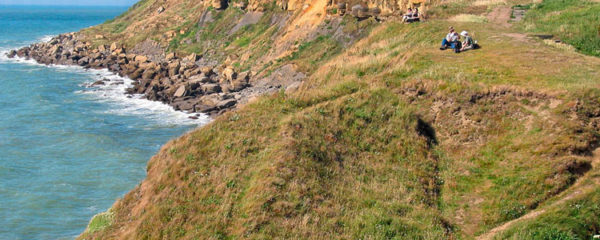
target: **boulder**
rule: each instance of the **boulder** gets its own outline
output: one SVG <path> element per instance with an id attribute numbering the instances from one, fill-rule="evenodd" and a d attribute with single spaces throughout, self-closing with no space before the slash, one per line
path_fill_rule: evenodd
<path id="1" fill-rule="evenodd" d="M 115 42 L 113 42 L 110 47 L 110 51 L 114 51 L 118 49 L 119 48 L 121 48 L 121 45 Z"/>
<path id="2" fill-rule="evenodd" d="M 17 56 L 22 57 L 28 56 L 30 52 L 31 51 L 29 47 L 25 47 L 20 49 L 17 51 Z"/>
<path id="3" fill-rule="evenodd" d="M 159 14 L 165 11 L 165 8 L 162 6 L 157 9 L 157 13 Z"/>
<path id="4" fill-rule="evenodd" d="M 219 109 L 214 105 L 210 105 L 202 103 L 199 103 L 194 106 L 194 111 L 197 112 L 201 112 L 206 113 L 214 111 Z"/>
<path id="5" fill-rule="evenodd" d="M 207 83 L 211 80 L 208 77 L 201 73 L 202 74 L 195 75 L 189 78 L 189 82 L 192 83 L 198 82 L 199 83 Z"/>
<path id="6" fill-rule="evenodd" d="M 83 57 L 77 61 L 77 64 L 80 66 L 84 66 L 88 64 L 89 64 L 90 60 L 89 57 Z"/>
<path id="7" fill-rule="evenodd" d="M 193 53 L 184 58 L 185 61 L 191 62 L 195 62 L 199 60 L 199 56 L 197 54 Z"/>
<path id="8" fill-rule="evenodd" d="M 141 68 L 145 70 L 152 69 L 156 71 L 160 70 L 160 66 L 157 63 L 153 62 L 146 62 L 138 64 L 139 68 Z"/>
<path id="9" fill-rule="evenodd" d="M 172 53 L 168 53 L 165 58 L 166 61 L 170 61 L 176 59 L 176 53 L 174 52 L 170 52 Z"/>
<path id="10" fill-rule="evenodd" d="M 13 50 L 9 51 L 6 55 L 8 56 L 6 57 L 13 58 L 17 55 L 17 51 Z"/>
<path id="11" fill-rule="evenodd" d="M 229 88 L 230 91 L 235 92 L 239 91 L 247 87 L 249 79 L 248 74 L 247 72 L 240 74 L 237 78 L 231 81 Z"/>
<path id="12" fill-rule="evenodd" d="M 136 70 L 130 74 L 128 75 L 130 79 L 134 79 L 133 80 L 137 79 L 141 77 L 144 71 L 143 69 L 138 69 Z"/>
<path id="13" fill-rule="evenodd" d="M 187 91 L 185 85 L 182 85 L 178 87 L 173 96 L 173 97 L 177 98 L 185 96 Z"/>
<path id="14" fill-rule="evenodd" d="M 105 85 L 105 84 L 104 80 L 98 80 L 91 84 L 91 86 L 101 86 Z"/>
<path id="15" fill-rule="evenodd" d="M 211 76 L 214 72 L 213 73 L 213 68 L 206 66 L 201 68 L 201 72 L 206 76 Z"/>
<path id="16" fill-rule="evenodd" d="M 220 85 L 218 84 L 203 84 L 205 85 L 201 85 L 201 89 L 204 94 L 210 94 L 220 92 L 222 90 Z"/>
<path id="17" fill-rule="evenodd" d="M 48 52 L 53 55 L 60 54 L 62 51 L 62 46 L 58 45 L 55 45 L 51 48 L 50 48 Z"/>
<path id="18" fill-rule="evenodd" d="M 169 77 L 171 77 L 177 75 L 179 72 L 179 68 L 180 70 L 181 65 L 179 61 L 175 61 L 170 63 L 169 63 L 167 67 Z"/>
<path id="19" fill-rule="evenodd" d="M 138 62 L 139 63 L 144 63 L 148 61 L 148 57 L 146 56 L 141 55 L 137 55 L 136 57 L 135 55 L 134 61 Z"/>
<path id="20" fill-rule="evenodd" d="M 121 47 L 120 47 L 116 49 L 112 52 L 116 55 L 122 54 L 126 52 L 125 48 Z"/>
<path id="21" fill-rule="evenodd" d="M 230 108 L 236 105 L 237 104 L 237 100 L 233 99 L 227 99 L 222 101 L 221 101 L 216 104 L 216 107 L 220 109 L 223 109 Z"/>
<path id="22" fill-rule="evenodd" d="M 189 69 L 185 71 L 184 76 L 187 78 L 191 78 L 192 76 L 199 75 L 201 72 L 199 68 L 192 68 L 194 69 Z"/>
<path id="23" fill-rule="evenodd" d="M 172 103 L 174 109 L 176 110 L 183 111 L 187 111 L 189 112 L 194 111 L 195 108 L 194 108 L 198 101 L 199 100 L 189 99 L 186 100 L 184 99 L 179 100 L 180 99 L 176 100 Z"/>
<path id="24" fill-rule="evenodd" d="M 134 61 L 136 56 L 138 55 L 132 54 L 126 54 L 126 59 L 129 61 Z"/>
<path id="25" fill-rule="evenodd" d="M 354 5 L 351 9 L 351 12 L 353 16 L 359 18 L 363 18 L 367 16 L 367 13 L 368 9 L 359 4 L 356 4 L 358 5 Z"/>
<path id="26" fill-rule="evenodd" d="M 237 77 L 237 74 L 233 68 L 229 67 L 228 67 L 224 69 L 222 73 L 223 76 L 226 80 L 231 81 Z"/>
<path id="27" fill-rule="evenodd" d="M 156 73 L 156 71 L 152 68 L 148 68 L 150 69 L 147 69 L 143 72 L 142 77 L 144 79 L 153 79 L 155 77 Z"/>

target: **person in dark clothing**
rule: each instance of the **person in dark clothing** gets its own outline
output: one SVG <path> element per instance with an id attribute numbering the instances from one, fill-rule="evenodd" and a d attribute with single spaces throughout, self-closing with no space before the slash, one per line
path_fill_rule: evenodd
<path id="1" fill-rule="evenodd" d="M 408 20 L 408 19 L 412 18 L 413 14 L 412 9 L 410 8 L 408 8 L 407 12 L 403 17 L 403 22 L 407 22 Z"/>

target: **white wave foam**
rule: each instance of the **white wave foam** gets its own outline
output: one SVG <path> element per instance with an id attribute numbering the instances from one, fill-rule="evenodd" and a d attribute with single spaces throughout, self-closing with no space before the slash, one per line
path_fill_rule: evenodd
<path id="1" fill-rule="evenodd" d="M 35 60 L 16 57 L 14 58 L 9 58 L 5 55 L 9 50 L 0 49 L 0 63 L 9 61 L 16 63 L 52 68 L 58 71 L 64 71 L 76 73 L 83 73 L 90 76 L 89 80 L 81 85 L 87 87 L 86 89 L 77 91 L 76 93 L 86 95 L 96 101 L 107 103 L 115 107 L 102 113 L 126 116 L 140 116 L 162 126 L 175 125 L 203 125 L 209 122 L 210 118 L 206 114 L 188 113 L 174 110 L 171 106 L 160 102 L 147 100 L 142 95 L 138 94 L 132 95 L 126 94 L 126 89 L 133 86 L 133 80 L 125 77 L 121 77 L 113 73 L 106 69 L 97 70 L 93 69 L 85 69 L 79 66 L 61 65 L 46 65 L 37 63 Z M 100 80 L 104 80 L 105 84 L 91 87 L 92 83 Z"/>
<path id="2" fill-rule="evenodd" d="M 57 35 L 46 35 L 42 37 L 39 40 L 39 42 L 49 42 L 52 38 L 56 36 Z"/>
<path id="3" fill-rule="evenodd" d="M 117 107 L 106 111 L 103 113 L 119 115 L 137 115 L 152 120 L 153 122 L 165 124 L 204 124 L 211 120 L 206 114 L 188 113 L 174 110 L 171 106 L 155 101 L 146 100 L 143 95 L 139 94 L 131 95 L 125 94 L 126 89 L 133 86 L 133 80 L 119 76 L 105 69 L 100 70 L 89 70 L 95 80 L 84 83 L 89 86 L 95 81 L 101 80 L 104 81 L 104 85 L 93 86 L 79 92 L 82 94 L 88 95 L 100 102 L 106 102 Z M 193 119 L 189 117 L 196 117 L 199 119 Z"/>

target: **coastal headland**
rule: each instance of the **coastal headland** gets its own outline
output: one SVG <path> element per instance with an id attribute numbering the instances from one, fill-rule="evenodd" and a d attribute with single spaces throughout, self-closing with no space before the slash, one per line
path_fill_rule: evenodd
<path id="1" fill-rule="evenodd" d="M 598 150 L 600 143 L 600 39 L 596 24 L 600 3 L 586 0 L 498 1 L 467 0 L 299 1 L 232 1 L 142 0 L 122 15 L 103 24 L 10 52 L 9 56 L 35 59 L 39 63 L 76 65 L 88 68 L 105 68 L 136 81 L 128 92 L 168 104 L 179 110 L 211 114 L 214 121 L 169 142 L 148 162 L 146 179 L 107 210 L 93 218 L 79 239 L 583 239 L 600 232 L 600 174 Z M 449 51 L 439 45 L 450 30 L 466 31 L 481 47 L 466 51 Z M 409 7 L 419 9 L 421 21 L 406 24 L 402 20 Z"/>

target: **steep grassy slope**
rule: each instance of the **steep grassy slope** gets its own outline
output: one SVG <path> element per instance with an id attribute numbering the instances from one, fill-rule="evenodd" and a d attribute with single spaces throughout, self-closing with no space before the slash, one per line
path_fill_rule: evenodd
<path id="1" fill-rule="evenodd" d="M 297 91 L 265 96 L 235 111 L 219 117 L 212 123 L 170 142 L 148 163 L 148 178 L 111 208 L 111 221 L 81 234 L 81 239 L 370 239 L 471 239 L 478 236 L 520 239 L 586 239 L 599 231 L 598 180 L 600 176 L 594 151 L 600 142 L 600 59 L 550 46 L 511 27 L 484 22 L 449 21 L 440 17 L 453 17 L 452 6 L 433 9 L 440 18 L 409 25 L 392 21 L 379 24 L 357 43 L 332 43 L 335 34 L 315 35 L 290 54 L 273 61 L 272 66 L 294 63 L 311 74 Z M 457 54 L 436 49 L 449 25 L 468 30 L 484 48 Z M 237 38 L 228 45 L 240 50 L 262 45 L 255 41 L 268 41 L 258 35 Z M 475 16 L 482 16 L 497 6 L 492 0 L 483 9 L 470 12 Z M 267 32 L 272 26 L 263 27 L 258 23 L 247 31 Z M 466 6 L 481 6 L 470 1 L 453 3 Z M 177 49 L 194 48 L 194 44 L 178 45 Z M 263 56 L 279 56 L 274 49 Z M 231 9 L 216 14 L 235 14 Z M 514 219 L 520 224 L 504 225 Z"/>

